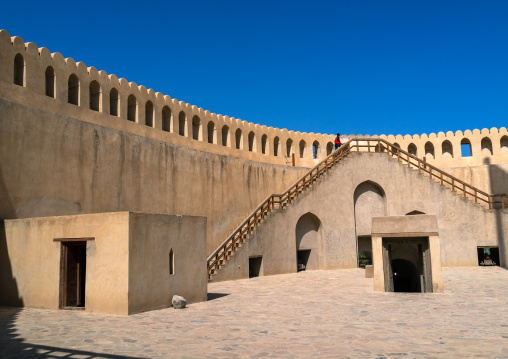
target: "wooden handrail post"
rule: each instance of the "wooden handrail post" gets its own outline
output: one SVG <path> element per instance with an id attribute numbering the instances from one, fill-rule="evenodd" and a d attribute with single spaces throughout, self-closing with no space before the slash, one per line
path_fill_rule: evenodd
<path id="1" fill-rule="evenodd" d="M 423 159 L 423 163 L 424 167 L 422 168 L 426 169 L 426 158 L 424 155 Z"/>
<path id="2" fill-rule="evenodd" d="M 489 194 L 488 199 L 489 209 L 492 209 L 492 196 L 490 195 Z"/>
<path id="3" fill-rule="evenodd" d="M 400 161 L 400 150 L 401 149 L 397 148 L 397 160 Z"/>
<path id="4" fill-rule="evenodd" d="M 474 191 L 475 201 L 475 203 L 478 203 L 477 192 L 476 188 Z"/>
<path id="5" fill-rule="evenodd" d="M 443 172 L 441 172 L 441 178 L 440 176 L 441 181 L 441 185 L 443 185 Z"/>
<path id="6" fill-rule="evenodd" d="M 455 180 L 453 176 L 452 178 L 452 192 L 456 191 L 455 190 L 455 182 L 454 184 Z"/>
<path id="7" fill-rule="evenodd" d="M 357 148 L 357 152 L 359 152 L 359 147 L 360 149 L 359 142 L 358 140 L 354 141 L 356 142 Z"/>
<path id="8" fill-rule="evenodd" d="M 370 141 L 366 141 L 368 142 L 368 152 L 370 152 Z"/>

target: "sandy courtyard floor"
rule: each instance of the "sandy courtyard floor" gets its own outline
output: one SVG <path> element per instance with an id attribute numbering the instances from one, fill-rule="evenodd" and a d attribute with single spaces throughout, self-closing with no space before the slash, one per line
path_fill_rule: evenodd
<path id="1" fill-rule="evenodd" d="M 210 301 L 193 304 L 183 310 L 167 309 L 129 316 L 98 315 L 79 311 L 59 311 L 0 307 L 0 358 L 32 357 L 37 358 L 118 358 L 122 357 L 141 358 L 152 357 L 211 358 L 264 357 L 308 358 L 508 358 L 508 270 L 497 267 L 478 268 L 443 268 L 446 294 L 374 293 L 372 279 L 364 279 L 362 269 L 307 272 L 209 284 Z"/>

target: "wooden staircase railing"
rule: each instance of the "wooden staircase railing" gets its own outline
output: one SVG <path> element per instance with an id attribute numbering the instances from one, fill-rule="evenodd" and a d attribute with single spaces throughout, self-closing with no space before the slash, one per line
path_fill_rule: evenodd
<path id="1" fill-rule="evenodd" d="M 442 185 L 447 185 L 453 191 L 478 203 L 486 205 L 489 209 L 496 208 L 508 208 L 508 194 L 489 194 L 476 188 L 412 155 L 383 139 L 369 138 L 352 138 L 341 147 L 333 152 L 281 194 L 272 194 L 265 199 L 207 259 L 208 279 L 221 267 L 233 254 L 236 249 L 255 229 L 264 218 L 274 209 L 282 209 L 318 180 L 337 164 L 353 152 L 373 152 L 384 153 L 397 159 L 422 174 L 428 174 L 430 179 L 437 180 Z"/>

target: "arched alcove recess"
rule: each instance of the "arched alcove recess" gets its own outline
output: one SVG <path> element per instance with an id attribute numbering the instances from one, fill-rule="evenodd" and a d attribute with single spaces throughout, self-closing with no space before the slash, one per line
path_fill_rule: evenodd
<path id="1" fill-rule="evenodd" d="M 321 235 L 322 227 L 321 222 L 317 216 L 309 212 L 300 217 L 296 224 L 295 233 L 297 257 L 297 264 L 303 264 L 306 270 L 312 270 L 319 269 Z M 302 269 L 301 265 L 299 269 Z"/>
<path id="2" fill-rule="evenodd" d="M 355 224 L 357 251 L 358 252 L 357 263 L 358 266 L 368 264 L 372 264 L 372 233 L 371 229 L 372 217 L 377 217 L 386 216 L 386 198 L 385 191 L 377 184 L 371 181 L 366 181 L 359 184 L 354 191 L 354 208 Z M 362 263 L 360 263 L 360 256 L 362 259 Z"/>
<path id="3" fill-rule="evenodd" d="M 411 143 L 410 145 L 409 143 L 408 149 L 408 153 L 416 157 L 417 157 L 417 148 L 415 144 Z"/>
<path id="4" fill-rule="evenodd" d="M 127 118 L 128 120 L 133 122 L 137 122 L 137 100 L 135 96 L 131 94 L 128 98 L 128 109 Z"/>
<path id="5" fill-rule="evenodd" d="M 318 141 L 314 141 L 313 144 L 313 157 L 314 159 L 318 159 L 321 158 L 320 150 L 320 146 Z"/>
<path id="6" fill-rule="evenodd" d="M 399 148 L 400 148 L 400 145 L 396 142 L 394 143 L 393 144 L 393 145 Z"/>
<path id="7" fill-rule="evenodd" d="M 172 114 L 171 110 L 168 106 L 164 106 L 162 110 L 162 130 L 168 132 L 172 132 L 171 124 L 172 120 Z"/>
<path id="8" fill-rule="evenodd" d="M 426 213 L 416 210 L 414 210 L 408 213 L 405 214 L 407 215 L 422 215 Z"/>
<path id="9" fill-rule="evenodd" d="M 492 144 L 491 140 L 488 137 L 484 137 L 481 142 L 481 152 L 483 156 L 489 156 L 493 155 L 493 151 Z"/>
<path id="10" fill-rule="evenodd" d="M 118 116 L 119 100 L 119 94 L 117 89 L 116 88 L 112 88 L 110 91 L 110 115 L 114 116 Z"/>
<path id="11" fill-rule="evenodd" d="M 382 143 L 378 143 L 380 144 L 375 145 L 375 152 L 380 153 L 380 152 L 384 152 L 385 150 L 384 145 Z"/>
<path id="12" fill-rule="evenodd" d="M 78 78 L 75 74 L 71 74 L 69 77 L 68 82 L 68 103 L 76 105 L 79 105 L 80 89 L 80 83 Z"/>
<path id="13" fill-rule="evenodd" d="M 221 133 L 222 133 L 222 145 L 228 147 L 230 147 L 229 136 L 229 128 L 227 125 L 223 125 Z"/>
<path id="14" fill-rule="evenodd" d="M 500 149 L 502 153 L 508 153 L 508 136 L 503 136 L 500 141 Z"/>
<path id="15" fill-rule="evenodd" d="M 291 157 L 292 153 L 293 153 L 292 148 L 293 144 L 293 140 L 292 139 L 288 139 L 286 142 L 286 155 L 287 157 Z"/>
<path id="16" fill-rule="evenodd" d="M 242 133 L 241 129 L 237 129 L 235 133 L 235 148 L 238 149 L 243 149 Z"/>
<path id="17" fill-rule="evenodd" d="M 303 140 L 301 140 L 299 144 L 299 156 L 300 158 L 304 158 L 306 154 L 306 142 Z"/>
<path id="18" fill-rule="evenodd" d="M 208 143 L 212 144 L 216 143 L 216 135 L 215 124 L 213 121 L 209 121 L 207 127 L 207 137 Z"/>
<path id="19" fill-rule="evenodd" d="M 255 135 L 253 131 L 251 131 L 248 136 L 248 150 L 251 152 L 255 151 Z"/>
<path id="20" fill-rule="evenodd" d="M 386 216 L 386 198 L 384 190 L 377 184 L 371 181 L 365 181 L 357 186 L 354 193 L 354 207 L 356 232 L 357 236 L 371 236 L 371 218 L 374 217 Z"/>
<path id="21" fill-rule="evenodd" d="M 435 154 L 434 145 L 429 141 L 425 143 L 425 147 L 424 148 L 425 152 L 425 156 L 431 159 L 433 159 L 435 158 Z"/>
<path id="22" fill-rule="evenodd" d="M 171 247 L 169 254 L 169 273 L 170 275 L 174 275 L 175 274 L 174 263 L 174 253 L 172 248 Z"/>
<path id="23" fill-rule="evenodd" d="M 192 137 L 195 141 L 196 140 L 202 141 L 202 131 L 201 120 L 196 114 L 192 119 Z"/>
<path id="24" fill-rule="evenodd" d="M 91 110 L 95 111 L 102 112 L 102 93 L 100 85 L 97 81 L 96 82 L 95 80 L 90 83 L 89 88 L 89 98 L 90 102 L 89 106 Z"/>
<path id="25" fill-rule="evenodd" d="M 274 156 L 278 156 L 279 152 L 279 148 L 280 142 L 279 137 L 275 137 L 274 139 L 273 152 Z"/>
<path id="26" fill-rule="evenodd" d="M 182 136 L 186 136 L 186 117 L 187 117 L 184 111 L 181 111 L 179 114 L 179 123 L 178 121 L 179 127 L 179 135 Z"/>
<path id="27" fill-rule="evenodd" d="M 154 123 L 153 119 L 154 115 L 154 107 L 152 102 L 151 101 L 147 101 L 145 105 L 145 124 L 150 127 L 154 127 Z"/>
<path id="28" fill-rule="evenodd" d="M 18 53 L 15 57 L 14 62 L 14 84 L 21 86 L 25 86 L 25 63 L 24 59 L 22 55 Z"/>
<path id="29" fill-rule="evenodd" d="M 444 157 L 453 158 L 453 147 L 450 141 L 446 140 L 442 142 L 442 156 Z"/>
<path id="30" fill-rule="evenodd" d="M 45 92 L 46 96 L 50 97 L 55 98 L 55 75 L 54 70 L 52 66 L 48 66 L 45 72 Z"/>
<path id="31" fill-rule="evenodd" d="M 261 144 L 262 154 L 267 154 L 269 152 L 268 145 L 268 136 L 265 134 L 263 134 L 261 140 Z"/>
<path id="32" fill-rule="evenodd" d="M 332 142 L 328 142 L 327 144 L 326 151 L 328 157 L 333 151 L 334 146 Z"/>

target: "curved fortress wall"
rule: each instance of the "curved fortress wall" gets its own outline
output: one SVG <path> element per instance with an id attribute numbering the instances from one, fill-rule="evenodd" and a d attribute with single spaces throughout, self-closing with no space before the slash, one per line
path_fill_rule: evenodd
<path id="1" fill-rule="evenodd" d="M 115 211 L 137 211 L 204 216 L 208 218 L 208 252 L 212 251 L 240 221 L 269 194 L 282 191 L 333 149 L 333 135 L 302 133 L 258 125 L 212 113 L 96 69 L 30 43 L 26 43 L 19 37 L 11 37 L 6 30 L 0 30 L 0 198 L 0 218 L 7 218 Z M 505 178 L 508 168 L 508 135 L 505 127 L 452 133 L 406 136 L 380 136 L 421 157 L 425 156 L 427 161 L 488 192 L 508 192 Z M 464 158 L 460 149 L 465 142 L 470 144 L 472 156 Z M 296 167 L 287 167 L 287 158 L 295 154 Z"/>

